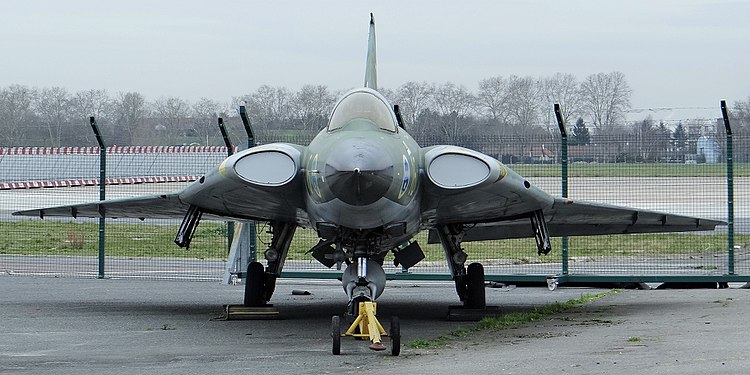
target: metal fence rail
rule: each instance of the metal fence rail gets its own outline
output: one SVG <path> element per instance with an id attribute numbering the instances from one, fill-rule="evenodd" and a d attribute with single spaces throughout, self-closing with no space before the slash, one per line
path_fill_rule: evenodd
<path id="1" fill-rule="evenodd" d="M 733 148 L 735 156 L 733 178 L 734 234 L 723 227 L 709 233 L 658 234 L 575 237 L 568 239 L 568 253 L 562 254 L 562 239 L 554 238 L 554 251 L 547 256 L 536 256 L 534 239 L 464 243 L 471 260 L 483 262 L 488 279 L 507 281 L 539 281 L 555 275 L 561 282 L 590 281 L 750 281 L 750 136 L 734 133 Z M 0 245 L 0 271 L 12 274 L 28 274 L 63 277 L 96 277 L 98 273 L 97 220 L 33 219 L 14 217 L 9 214 L 17 210 L 98 200 L 98 148 L 42 149 L 25 148 L 0 149 L 0 225 L 5 238 Z M 670 147 L 669 139 L 633 139 L 629 137 L 593 137 L 588 145 L 569 145 L 566 183 L 569 197 L 722 220 L 728 220 L 726 141 L 718 139 L 716 149 L 704 150 L 702 160 L 697 152 Z M 172 242 L 179 221 L 107 219 L 105 277 L 207 280 L 220 280 L 227 262 L 227 223 L 203 221 L 189 250 L 178 249 Z M 224 159 L 227 152 L 224 147 L 116 147 L 107 150 L 107 199 L 177 191 Z M 457 142 L 502 160 L 534 184 L 554 195 L 561 195 L 563 180 L 561 165 L 563 144 L 560 135 L 547 134 L 535 137 L 464 137 Z M 285 269 L 287 277 L 338 277 L 305 253 L 318 241 L 313 230 L 298 230 Z M 449 278 L 441 247 L 427 244 L 425 233 L 418 238 L 428 258 L 405 273 L 398 267 L 388 266 L 385 271 L 397 278 L 428 279 Z M 257 225 L 259 250 L 270 240 L 263 223 Z M 441 138 L 417 139 L 422 146 L 452 142 Z M 311 134 L 300 134 L 297 143 L 306 144 Z M 707 152 L 718 152 L 719 160 L 706 160 Z M 729 236 L 734 235 L 732 249 L 728 248 Z M 661 149 L 653 145 L 668 145 Z"/>

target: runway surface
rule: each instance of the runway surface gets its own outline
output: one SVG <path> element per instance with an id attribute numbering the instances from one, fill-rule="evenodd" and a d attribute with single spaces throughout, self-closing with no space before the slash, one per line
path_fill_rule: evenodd
<path id="1" fill-rule="evenodd" d="M 658 374 L 693 373 L 713 374 L 746 373 L 750 370 L 745 313 L 750 307 L 750 290 L 736 289 L 706 290 L 625 290 L 592 303 L 515 329 L 480 333 L 451 341 L 447 347 L 431 350 L 404 348 L 400 357 L 369 351 L 365 343 L 343 339 L 341 356 L 330 355 L 330 316 L 341 312 L 346 301 L 339 283 L 332 281 L 281 281 L 272 302 L 280 309 L 283 319 L 272 321 L 217 321 L 223 304 L 240 302 L 243 288 L 203 282 L 67 279 L 0 276 L 0 326 L 4 337 L 0 342 L 0 373 L 111 374 L 220 374 L 233 373 L 317 374 L 337 373 L 360 374 L 364 372 L 426 374 L 453 372 L 513 374 L 552 373 L 640 373 Z M 403 340 L 432 339 L 473 323 L 446 322 L 447 306 L 457 302 L 452 283 L 392 283 L 378 302 L 380 318 L 387 322 L 392 314 L 401 317 Z M 499 305 L 504 312 L 519 312 L 556 301 L 564 301 L 604 290 L 563 287 L 551 292 L 544 288 L 487 288 L 488 304 Z M 292 290 L 307 290 L 311 295 L 292 295 Z"/>

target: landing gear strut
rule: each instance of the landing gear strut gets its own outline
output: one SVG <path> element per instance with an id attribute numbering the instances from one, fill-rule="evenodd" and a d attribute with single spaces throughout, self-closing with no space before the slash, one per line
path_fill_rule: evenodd
<path id="1" fill-rule="evenodd" d="M 382 338 L 386 336 L 391 336 L 391 354 L 395 356 L 400 354 L 400 326 L 397 318 L 392 319 L 390 332 L 386 332 L 377 317 L 377 305 L 374 301 L 378 298 L 383 291 L 386 281 L 386 275 L 382 267 L 384 253 L 367 233 L 353 232 L 351 236 L 345 237 L 341 248 L 347 251 L 340 251 L 339 258 L 346 261 L 348 265 L 341 278 L 344 290 L 348 297 L 347 315 L 353 317 L 353 323 L 342 333 L 341 316 L 333 316 L 332 321 L 332 329 L 331 333 L 333 341 L 332 351 L 334 355 L 340 354 L 341 337 L 352 337 L 371 341 L 370 349 L 377 351 L 386 350 Z"/>
<path id="2" fill-rule="evenodd" d="M 462 224 L 457 225 L 441 225 L 436 228 L 439 237 L 444 250 L 448 265 L 456 286 L 457 293 L 465 308 L 472 309 L 484 309 L 486 306 L 486 299 L 484 285 L 484 271 L 483 266 L 479 263 L 473 263 L 466 267 L 467 255 L 461 247 L 461 241 L 466 230 Z"/>
<path id="3" fill-rule="evenodd" d="M 179 247 L 188 248 L 191 242 L 202 216 L 202 212 L 199 207 L 191 204 L 178 230 L 178 232 L 174 241 Z"/>
<path id="4" fill-rule="evenodd" d="M 546 255 L 552 250 L 551 241 L 546 221 L 543 214 L 543 210 L 538 210 L 532 213 L 531 219 L 532 229 L 534 232 L 538 251 L 538 255 Z"/>
<path id="5" fill-rule="evenodd" d="M 296 229 L 296 223 L 280 222 L 271 222 L 271 229 L 272 239 L 270 245 L 264 254 L 268 264 L 265 270 L 260 262 L 251 262 L 248 266 L 246 278 L 244 301 L 244 305 L 248 307 L 257 307 L 266 306 L 275 291 L 276 279 L 280 276 L 293 237 Z"/>

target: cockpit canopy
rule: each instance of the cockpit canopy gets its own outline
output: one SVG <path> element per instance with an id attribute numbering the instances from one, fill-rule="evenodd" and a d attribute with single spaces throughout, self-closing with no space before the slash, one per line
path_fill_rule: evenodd
<path id="1" fill-rule="evenodd" d="M 328 131 L 335 131 L 345 126 L 353 120 L 358 119 L 363 119 L 371 122 L 381 129 L 391 132 L 396 132 L 397 128 L 395 116 L 390 106 L 384 98 L 380 94 L 373 90 L 365 88 L 361 88 L 348 92 L 338 103 L 332 113 L 328 126 Z"/>

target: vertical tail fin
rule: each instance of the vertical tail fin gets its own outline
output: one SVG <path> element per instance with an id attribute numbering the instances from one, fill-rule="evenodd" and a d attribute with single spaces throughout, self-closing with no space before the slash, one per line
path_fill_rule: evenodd
<path id="1" fill-rule="evenodd" d="M 376 55 L 376 46 L 375 25 L 373 13 L 370 13 L 371 19 L 369 29 L 369 34 L 366 67 L 364 86 L 365 87 L 377 90 L 377 78 Z"/>

